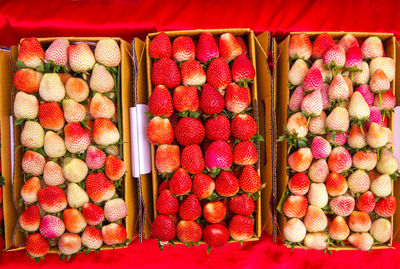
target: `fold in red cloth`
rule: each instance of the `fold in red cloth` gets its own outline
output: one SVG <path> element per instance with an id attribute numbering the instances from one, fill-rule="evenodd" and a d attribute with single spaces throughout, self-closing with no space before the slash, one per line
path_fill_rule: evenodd
<path id="1" fill-rule="evenodd" d="M 209 0 L 197 1 L 177 0 L 173 1 L 115 0 L 82 0 L 58 1 L 28 0 L 10 1 L 0 0 L 0 46 L 16 45 L 21 38 L 32 36 L 40 37 L 57 36 L 117 36 L 129 41 L 134 37 L 144 38 L 148 32 L 163 30 L 222 28 L 250 28 L 259 33 L 267 30 L 281 38 L 290 31 L 346 31 L 369 32 L 393 32 L 400 35 L 400 21 L 397 14 L 399 9 L 398 3 L 389 0 L 373 1 L 351 1 L 345 0 L 321 1 L 258 1 L 254 0 L 236 1 Z M 245 243 L 243 249 L 238 242 L 225 246 L 221 249 L 213 249 L 210 255 L 206 255 L 206 246 L 191 248 L 181 245 L 174 247 L 168 246 L 163 252 L 159 250 L 155 240 L 147 240 L 143 243 L 133 242 L 129 248 L 85 255 L 81 254 L 74 258 L 68 263 L 61 261 L 54 255 L 49 255 L 37 265 L 26 256 L 24 251 L 0 254 L 0 267 L 22 268 L 29 266 L 38 266 L 49 268 L 65 268 L 70 266 L 74 268 L 120 268 L 124 267 L 145 268 L 155 267 L 162 268 L 197 268 L 201 267 L 214 268 L 258 268 L 262 267 L 297 268 L 310 268 L 314 267 L 335 268 L 394 267 L 400 254 L 400 250 L 387 249 L 370 252 L 352 251 L 333 252 L 332 256 L 311 250 L 291 250 L 281 245 L 277 245 L 272 242 L 271 236 L 264 234 L 260 241 Z"/>

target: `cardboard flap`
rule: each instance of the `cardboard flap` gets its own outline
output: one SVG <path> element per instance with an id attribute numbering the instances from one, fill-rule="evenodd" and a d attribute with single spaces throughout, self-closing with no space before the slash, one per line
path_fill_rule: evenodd
<path id="1" fill-rule="evenodd" d="M 258 106 L 259 128 L 260 136 L 261 134 L 265 141 L 260 143 L 260 169 L 262 181 L 266 185 L 261 194 L 262 200 L 261 208 L 262 218 L 262 226 L 269 234 L 273 234 L 273 208 L 270 207 L 270 199 L 274 200 L 273 188 L 274 182 L 273 164 L 274 160 L 272 150 L 274 142 L 274 131 L 275 121 L 273 108 L 274 92 L 272 79 L 268 64 L 268 57 L 270 45 L 270 34 L 267 32 L 257 36 L 255 44 L 257 71 Z"/>

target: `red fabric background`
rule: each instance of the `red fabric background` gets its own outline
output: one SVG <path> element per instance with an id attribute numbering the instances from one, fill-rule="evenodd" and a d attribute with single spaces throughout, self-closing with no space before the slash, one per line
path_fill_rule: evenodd
<path id="1" fill-rule="evenodd" d="M 269 31 L 281 37 L 286 33 L 292 31 L 347 31 L 370 32 L 393 32 L 400 35 L 399 4 L 391 0 L 369 1 L 348 1 L 344 0 L 328 1 L 317 0 L 299 1 L 256 1 L 252 0 L 238 1 L 207 0 L 199 1 L 177 0 L 173 1 L 115 0 L 82 0 L 56 1 L 28 0 L 10 1 L 0 0 L 0 45 L 5 46 L 16 45 L 21 37 L 34 36 L 40 37 L 55 36 L 119 36 L 129 41 L 136 36 L 144 38 L 146 33 L 161 30 L 224 28 L 251 28 L 258 33 Z M 164 268 L 177 267 L 198 267 L 219 268 L 229 266 L 233 268 L 255 268 L 268 266 L 281 268 L 314 267 L 334 268 L 341 267 L 363 268 L 367 267 L 384 268 L 396 266 L 396 258 L 400 257 L 400 250 L 381 250 L 370 252 L 350 251 L 334 252 L 332 256 L 309 250 L 290 250 L 281 245 L 273 244 L 270 236 L 264 234 L 259 242 L 245 243 L 243 249 L 236 243 L 214 250 L 207 256 L 205 246 L 188 249 L 184 246 L 168 247 L 161 253 L 155 240 L 147 240 L 141 244 L 135 241 L 126 249 L 77 256 L 68 263 L 61 261 L 54 255 L 48 255 L 45 260 L 37 264 L 25 257 L 25 252 L 4 253 L 0 255 L 0 268 L 10 267 L 17 268 L 29 266 L 33 267 L 62 268 L 69 266 L 85 268 L 92 267 L 100 268 L 141 267 L 145 268 L 154 267 Z"/>

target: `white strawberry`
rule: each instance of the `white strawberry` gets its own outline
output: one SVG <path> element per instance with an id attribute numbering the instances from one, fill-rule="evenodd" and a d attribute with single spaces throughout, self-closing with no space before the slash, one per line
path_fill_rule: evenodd
<path id="1" fill-rule="evenodd" d="M 64 85 L 61 80 L 58 74 L 54 73 L 45 73 L 42 78 L 40 85 L 39 92 L 40 97 L 45 101 L 50 102 L 52 101 L 59 102 L 63 100 L 65 96 L 65 90 Z"/>
<path id="2" fill-rule="evenodd" d="M 106 66 L 111 67 L 116 67 L 120 64 L 121 60 L 121 52 L 119 47 L 116 41 L 112 39 L 103 39 L 99 41 L 98 42 L 95 49 L 95 57 L 96 61 Z"/>
<path id="3" fill-rule="evenodd" d="M 390 82 L 391 81 L 394 79 L 395 75 L 395 64 L 393 59 L 389 57 L 378 57 L 373 59 L 372 59 L 369 65 L 370 75 L 372 76 L 375 72 L 378 69 L 382 69 L 383 71 L 386 75 Z"/>
<path id="4" fill-rule="evenodd" d="M 348 111 L 350 118 L 356 120 L 360 122 L 368 120 L 370 115 L 370 111 L 369 107 L 367 103 L 363 97 L 360 92 L 354 92 L 352 96 L 348 105 Z"/>
<path id="5" fill-rule="evenodd" d="M 370 186 L 370 180 L 368 175 L 365 171 L 361 170 L 356 170 L 355 172 L 351 174 L 348 178 L 348 185 L 351 192 L 356 193 L 363 193 L 369 190 Z"/>
<path id="6" fill-rule="evenodd" d="M 65 178 L 66 179 L 71 182 L 78 183 L 85 179 L 86 176 L 88 172 L 88 168 L 84 161 L 81 160 L 76 158 L 64 158 L 63 174 Z"/>
<path id="7" fill-rule="evenodd" d="M 396 157 L 387 149 L 383 149 L 383 150 L 380 157 L 378 162 L 377 163 L 376 168 L 380 173 L 384 174 L 388 174 L 390 175 L 398 171 L 399 167 L 399 163 Z"/>
<path id="8" fill-rule="evenodd" d="M 49 157 L 52 158 L 58 158 L 63 156 L 66 152 L 66 147 L 64 141 L 59 135 L 52 131 L 47 131 L 45 136 L 44 139 L 44 150 Z"/>
<path id="9" fill-rule="evenodd" d="M 42 127 L 38 122 L 30 121 L 26 121 L 24 125 L 23 129 L 21 133 L 21 137 L 20 137 L 22 145 L 23 145 L 28 148 L 39 148 L 43 147 L 44 139 L 44 131 Z"/>
<path id="10" fill-rule="evenodd" d="M 16 119 L 34 119 L 38 116 L 39 104 L 38 100 L 34 95 L 28 94 L 24 92 L 19 92 L 15 95 L 14 104 L 14 115 Z"/>
<path id="11" fill-rule="evenodd" d="M 348 130 L 349 126 L 349 114 L 346 108 L 342 107 L 337 107 L 332 110 L 332 112 L 327 116 L 326 121 L 326 127 L 330 130 L 335 131 L 339 131 L 344 132 Z"/>
<path id="12" fill-rule="evenodd" d="M 87 194 L 78 184 L 74 183 L 69 183 L 67 189 L 67 197 L 68 205 L 73 208 L 79 208 L 83 206 L 85 204 L 89 202 L 89 198 Z"/>
<path id="13" fill-rule="evenodd" d="M 322 209 L 316 206 L 310 205 L 309 206 L 306 215 L 304 218 L 304 224 L 308 232 L 319 232 L 325 230 L 327 226 L 328 222 L 328 220 L 325 214 Z"/>
<path id="14" fill-rule="evenodd" d="M 114 80 L 111 74 L 110 73 L 103 65 L 95 64 L 91 75 L 90 82 L 90 88 L 94 91 L 98 92 L 103 93 L 109 92 L 114 89 Z"/>
<path id="15" fill-rule="evenodd" d="M 304 78 L 306 75 L 308 71 L 308 67 L 305 61 L 301 59 L 297 59 L 289 71 L 288 75 L 289 83 L 291 83 L 291 85 L 293 85 L 297 86 L 303 83 Z"/>
<path id="16" fill-rule="evenodd" d="M 67 67 L 68 63 L 68 59 L 67 50 L 69 46 L 70 45 L 68 40 L 64 39 L 55 39 L 50 45 L 47 49 L 45 53 L 45 61 L 48 62 L 52 61 L 57 65 L 61 65 Z"/>
<path id="17" fill-rule="evenodd" d="M 354 72 L 353 72 L 351 77 L 352 79 L 353 84 L 357 85 L 368 84 L 368 83 L 370 79 L 370 73 L 369 66 L 367 62 L 364 61 L 358 66 L 359 70 L 360 71 Z"/>
<path id="18" fill-rule="evenodd" d="M 46 184 L 50 186 L 55 186 L 64 184 L 65 180 L 63 173 L 63 170 L 59 164 L 55 162 L 51 161 L 50 161 L 45 164 L 43 172 L 43 179 Z"/>
<path id="19" fill-rule="evenodd" d="M 374 194 L 375 195 L 379 197 L 384 197 L 389 196 L 392 192 L 392 182 L 390 176 L 386 174 L 384 174 L 375 179 L 371 182 L 371 190 Z"/>
<path id="20" fill-rule="evenodd" d="M 326 115 L 324 111 L 322 111 L 320 115 L 320 116 L 313 118 L 310 119 L 308 126 L 310 133 L 318 135 L 324 135 L 326 132 L 325 128 L 326 126 Z"/>
<path id="21" fill-rule="evenodd" d="M 79 122 L 83 121 L 86 117 L 86 111 L 85 107 L 72 99 L 64 99 L 62 103 L 62 105 L 64 113 L 64 117 L 67 122 Z"/>
<path id="22" fill-rule="evenodd" d="M 374 239 L 380 243 L 383 243 L 388 242 L 392 235 L 392 226 L 390 221 L 381 217 L 373 222 L 371 226 L 370 233 L 374 238 Z"/>
<path id="23" fill-rule="evenodd" d="M 325 184 L 323 183 L 311 183 L 310 188 L 308 194 L 308 200 L 311 205 L 321 208 L 325 207 L 328 203 L 328 195 Z"/>
<path id="24" fill-rule="evenodd" d="M 286 240 L 297 243 L 298 242 L 302 242 L 306 235 L 306 229 L 304 224 L 300 219 L 296 218 L 291 219 L 285 223 L 283 230 L 284 235 Z"/>

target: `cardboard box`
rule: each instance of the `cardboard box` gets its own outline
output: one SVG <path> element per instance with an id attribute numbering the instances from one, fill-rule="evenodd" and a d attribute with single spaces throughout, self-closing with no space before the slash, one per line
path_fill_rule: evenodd
<path id="1" fill-rule="evenodd" d="M 124 199 L 127 205 L 128 213 L 125 219 L 125 225 L 127 232 L 127 238 L 132 240 L 138 235 L 138 231 L 135 225 L 139 212 L 136 188 L 138 183 L 132 179 L 131 168 L 129 114 L 129 108 L 133 99 L 132 94 L 132 59 L 129 54 L 131 49 L 130 44 L 119 38 L 112 38 L 120 45 L 121 53 L 121 91 L 119 105 L 122 123 L 120 130 L 122 138 L 124 142 L 122 146 L 121 151 L 127 172 L 124 179 Z M 17 250 L 22 249 L 25 242 L 25 235 L 19 231 L 18 224 L 18 216 L 24 210 L 17 204 L 21 197 L 20 192 L 24 182 L 21 165 L 22 155 L 22 149 L 18 149 L 20 142 L 20 126 L 14 126 L 14 146 L 15 156 L 14 162 L 15 166 L 13 179 L 11 179 L 11 165 L 8 161 L 3 164 L 7 184 L 5 191 L 5 208 L 4 212 L 6 221 L 6 248 L 10 250 Z M 14 97 L 10 95 L 12 87 L 12 76 L 11 72 L 7 78 L 11 83 L 1 83 L 1 86 L 7 85 L 7 88 L 1 88 L 0 99 L 10 104 L 5 111 L 1 110 L 2 114 L 1 116 L 6 119 L 12 112 L 12 108 L 11 103 Z M 71 42 L 96 42 L 107 37 L 66 37 Z M 5 128 L 3 133 L 2 140 L 6 145 L 10 145 L 10 141 L 9 131 L 2 120 L 2 128 Z M 39 42 L 46 48 L 53 41 L 58 38 L 38 38 Z M 12 64 L 16 62 L 18 51 L 18 47 L 14 45 L 11 49 Z M 2 156 L 9 156 L 10 150 L 6 147 L 2 148 Z M 54 247 L 50 249 L 50 253 L 56 253 L 58 248 Z M 9 60 L 7 64 L 0 63 L 3 70 L 10 62 Z M 112 249 L 112 246 L 104 246 L 100 249 Z M 7 73 L 6 69 L 2 74 Z"/>
<path id="2" fill-rule="evenodd" d="M 209 32 L 217 36 L 229 32 L 237 36 L 242 36 L 248 44 L 250 58 L 256 70 L 257 74 L 251 87 L 253 100 L 253 114 L 259 126 L 259 132 L 264 138 L 265 142 L 261 142 L 258 147 L 259 153 L 258 171 L 261 176 L 262 182 L 267 185 L 262 192 L 260 198 L 256 202 L 255 225 L 255 236 L 250 240 L 256 240 L 260 237 L 264 225 L 269 219 L 271 223 L 266 225 L 266 231 L 272 234 L 272 230 L 271 211 L 269 202 L 272 192 L 273 165 L 272 164 L 271 142 L 273 138 L 273 125 L 274 121 L 273 117 L 274 113 L 271 107 L 274 93 L 272 79 L 268 67 L 268 54 L 270 47 L 270 40 L 269 33 L 260 34 L 260 40 L 257 40 L 252 31 L 248 29 L 219 29 L 217 30 L 193 30 L 166 32 L 166 34 L 172 38 L 183 35 L 198 38 L 202 32 Z M 145 223 L 144 232 L 147 239 L 151 234 L 151 228 L 150 223 L 157 215 L 155 205 L 158 193 L 158 186 L 159 184 L 157 172 L 155 165 L 155 147 L 152 146 L 152 177 L 147 176 L 142 178 L 142 191 L 145 210 Z M 138 65 L 139 78 L 147 79 L 147 83 L 138 79 L 137 84 L 137 92 L 147 93 L 150 97 L 153 87 L 151 80 L 151 75 L 152 61 L 148 53 L 148 49 L 150 42 L 158 33 L 152 33 L 147 36 L 145 43 L 145 55 L 141 54 L 141 59 Z"/>
<path id="3" fill-rule="evenodd" d="M 295 32 L 291 34 L 279 44 L 278 48 L 280 56 L 278 62 L 278 91 L 276 107 L 278 136 L 285 135 L 285 128 L 288 116 L 288 106 L 290 95 L 288 77 L 289 67 L 289 44 L 290 36 L 299 32 Z M 353 35 L 359 40 L 364 40 L 371 36 L 377 36 L 382 40 L 385 51 L 387 57 L 393 58 L 396 64 L 396 69 L 399 70 L 400 66 L 399 67 L 400 60 L 396 54 L 396 43 L 394 35 L 391 33 L 350 33 Z M 278 198 L 280 199 L 286 188 L 288 180 L 287 169 L 287 145 L 286 140 L 283 142 L 278 144 L 278 162 L 277 166 L 278 182 Z M 391 218 L 394 233 L 400 225 L 400 213 L 398 210 L 395 215 Z M 397 77 L 391 82 L 391 86 L 396 96 L 398 103 L 400 100 L 400 89 L 396 89 L 395 84 L 400 82 L 399 76 L 395 76 Z M 378 249 L 391 247 L 393 240 L 398 241 L 400 238 L 398 234 L 395 238 L 391 238 L 387 245 L 382 245 L 374 246 L 373 249 Z M 280 233 L 286 222 L 286 217 L 279 213 L 278 222 Z M 337 41 L 348 32 L 327 32 Z M 400 198 L 400 186 L 398 182 L 394 184 L 393 195 Z M 345 250 L 356 249 L 350 245 L 344 247 L 338 246 L 328 248 L 334 250 Z M 322 32 L 305 32 L 310 38 L 312 41 Z M 393 130 L 394 122 L 393 113 L 388 127 Z M 277 234 L 275 235 L 283 237 L 283 234 Z"/>

